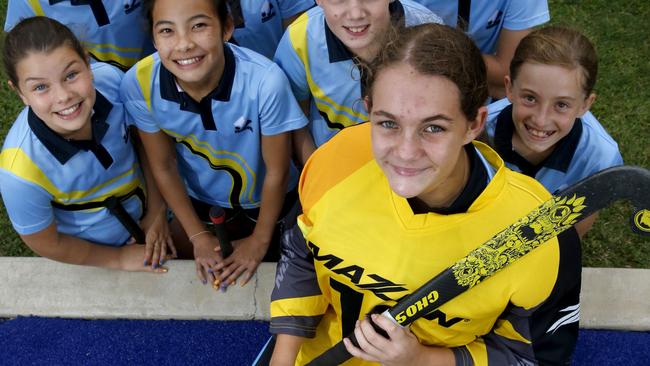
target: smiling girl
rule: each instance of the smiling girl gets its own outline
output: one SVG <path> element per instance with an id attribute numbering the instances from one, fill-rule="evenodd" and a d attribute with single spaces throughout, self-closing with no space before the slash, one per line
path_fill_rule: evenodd
<path id="1" fill-rule="evenodd" d="M 548 241 L 533 252 L 404 329 L 376 313 L 371 319 L 389 335 L 385 339 L 370 324 L 364 315 L 391 306 L 544 201 L 550 196 L 538 181 L 507 169 L 495 151 L 473 139 L 481 132 L 486 119 L 487 78 L 480 52 L 463 32 L 442 25 L 428 24 L 404 29 L 380 53 L 372 67 L 366 99 L 371 122 L 344 129 L 314 153 L 301 175 L 300 194 L 303 211 L 280 262 L 271 304 L 271 332 L 278 335 L 272 365 L 303 365 L 354 330 L 359 346 L 344 341 L 347 349 L 355 357 L 345 365 L 469 365 L 562 364 L 569 359 L 577 337 L 576 305 L 579 299 L 580 281 L 579 240 L 574 230 Z"/>
<path id="2" fill-rule="evenodd" d="M 318 7 L 311 9 L 301 16 L 288 28 L 279 44 L 274 59 L 289 78 L 293 92 L 309 119 L 310 125 L 293 133 L 294 147 L 299 162 L 304 165 L 313 151 L 345 127 L 368 121 L 368 115 L 362 102 L 365 75 L 359 65 L 371 62 L 384 44 L 384 36 L 391 24 L 398 26 L 408 26 L 432 22 L 442 23 L 441 19 L 422 6 L 410 0 L 317 0 Z"/>
<path id="3" fill-rule="evenodd" d="M 143 3 L 151 28 L 157 52 L 136 64 L 126 75 L 120 89 L 127 108 L 138 127 L 156 180 L 175 216 L 172 227 L 181 255 L 195 258 L 198 277 L 205 283 L 217 280 L 224 284 L 231 284 L 241 275 L 244 284 L 250 279 L 262 259 L 268 253 L 267 259 L 277 259 L 283 220 L 296 201 L 297 170 L 290 163 L 290 131 L 304 126 L 307 122 L 291 93 L 286 77 L 275 64 L 255 52 L 226 43 L 233 31 L 233 23 L 224 0 L 150 0 Z M 219 205 L 226 209 L 228 234 L 234 242 L 234 253 L 224 261 L 217 250 L 219 243 L 216 237 L 206 230 L 210 206 Z"/>
<path id="4" fill-rule="evenodd" d="M 135 271 L 167 271 L 159 267 L 166 258 L 167 249 L 174 251 L 165 218 L 165 207 L 155 186 L 145 184 L 136 152 L 129 138 L 129 129 L 124 108 L 118 97 L 122 72 L 102 62 L 89 65 L 88 56 L 77 39 L 70 30 L 55 20 L 43 17 L 33 17 L 21 21 L 6 35 L 4 47 L 4 63 L 10 86 L 27 106 L 19 115 L 8 133 L 0 157 L 0 190 L 13 226 L 25 243 L 38 254 L 61 262 Z M 141 235 L 137 222 L 145 211 L 145 189 L 148 193 L 147 211 L 141 223 L 146 235 L 146 246 L 124 244 Z"/>
<path id="5" fill-rule="evenodd" d="M 561 27 L 553 26 L 537 30 L 523 39 L 516 51 L 510 66 L 510 75 L 505 77 L 507 99 L 503 99 L 488 106 L 489 113 L 486 128 L 489 142 L 503 158 L 509 168 L 535 178 L 551 192 L 555 192 L 608 167 L 624 164 L 617 145 L 589 110 L 596 97 L 593 90 L 596 80 L 598 64 L 596 52 L 590 41 L 578 31 Z M 584 235 L 596 219 L 595 215 L 576 225 L 580 235 Z"/>

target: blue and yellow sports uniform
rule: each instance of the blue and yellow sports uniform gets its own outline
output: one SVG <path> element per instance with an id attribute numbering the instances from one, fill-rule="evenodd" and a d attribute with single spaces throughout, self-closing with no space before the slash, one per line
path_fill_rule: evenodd
<path id="1" fill-rule="evenodd" d="M 136 221 L 142 216 L 144 205 L 144 183 L 135 151 L 129 137 L 125 110 L 118 97 L 122 73 L 112 66 L 101 63 L 93 63 L 92 69 L 96 91 L 96 98 L 91 119 L 93 140 L 79 142 L 69 141 L 54 132 L 27 107 L 21 112 L 7 135 L 0 157 L 0 187 L 4 203 L 14 228 L 21 236 L 39 232 L 55 222 L 58 232 L 78 237 L 92 242 L 109 245 L 123 245 L 131 236 L 117 218 L 102 204 L 110 197 L 118 198 L 130 216 Z"/>
<path id="2" fill-rule="evenodd" d="M 234 41 L 239 45 L 253 50 L 271 59 L 272 59 L 278 44 L 284 32 L 283 20 L 290 18 L 316 5 L 313 0 L 229 0 L 230 10 L 235 23 L 235 27 L 233 35 Z"/>
<path id="3" fill-rule="evenodd" d="M 488 105 L 488 117 L 486 125 L 486 132 L 490 143 L 501 156 L 509 168 L 534 178 L 544 185 L 549 192 L 557 192 L 597 172 L 610 167 L 624 164 L 617 144 L 590 112 L 577 119 L 568 135 L 561 139 L 556 145 L 552 153 L 544 161 L 537 165 L 533 165 L 512 149 L 512 138 L 514 131 L 514 126 L 512 118 L 512 106 L 509 99 L 505 98 Z"/>
<path id="4" fill-rule="evenodd" d="M 458 199 L 446 210 L 420 212 L 412 207 L 408 200 L 394 193 L 381 169 L 372 156 L 369 123 L 343 130 L 313 154 L 302 173 L 299 189 L 303 212 L 278 265 L 271 305 L 271 333 L 307 337 L 301 348 L 296 364 L 302 365 L 334 344 L 354 329 L 355 321 L 378 306 L 391 306 L 477 247 L 549 198 L 548 192 L 535 180 L 507 169 L 496 153 L 480 142 L 466 146 L 471 167 L 469 181 Z M 531 364 L 535 361 L 557 362 L 568 359 L 574 347 L 578 330 L 580 275 L 580 243 L 572 228 L 558 239 L 553 239 L 473 288 L 446 303 L 437 310 L 414 322 L 410 328 L 422 344 L 453 348 L 458 365 L 484 365 Z M 355 359 L 345 365 L 371 364 Z"/>
<path id="5" fill-rule="evenodd" d="M 299 102 L 311 99 L 309 116 L 311 133 L 317 147 L 329 139 L 342 128 L 367 121 L 368 117 L 362 99 L 362 75 L 353 55 L 328 27 L 321 7 L 315 7 L 306 12 L 290 25 L 279 44 L 274 59 L 288 76 L 294 94 Z M 424 7 L 409 0 L 394 0 L 389 6 L 391 17 L 394 23 L 410 26 L 426 23 L 442 23 L 440 19 Z"/>
<path id="6" fill-rule="evenodd" d="M 145 17 L 142 13 L 141 1 L 137 0 L 110 1 L 68 0 L 9 0 L 4 30 L 8 31 L 22 19 L 34 16 L 46 16 L 57 20 L 71 29 L 91 55 L 97 60 L 113 64 L 123 70 L 127 69 L 143 57 L 154 51 L 147 27 Z"/>
<path id="7" fill-rule="evenodd" d="M 423 5 L 442 17 L 445 24 L 453 27 L 457 26 L 459 16 L 464 19 L 466 32 L 475 42 L 481 51 L 486 54 L 494 54 L 502 29 L 513 30 L 520 30 L 529 29 L 547 22 L 551 20 L 547 0 L 486 0 L 464 1 L 465 3 L 470 4 L 468 14 L 459 14 L 459 5 L 462 1 L 436 0 L 413 0 Z"/>
<path id="8" fill-rule="evenodd" d="M 188 193 L 192 198 L 210 205 L 218 205 L 225 208 L 237 208 L 252 209 L 259 207 L 265 172 L 265 166 L 261 150 L 261 138 L 265 135 L 275 135 L 303 127 L 307 121 L 292 94 L 285 76 L 277 66 L 265 57 L 247 49 L 227 43 L 224 47 L 225 67 L 219 85 L 199 102 L 195 101 L 181 89 L 172 73 L 163 66 L 156 52 L 135 65 L 125 76 L 121 88 L 121 94 L 128 112 L 139 129 L 152 134 L 161 130 L 175 139 L 179 173 L 185 182 Z M 291 165 L 288 191 L 295 188 L 297 180 L 297 170 Z"/>

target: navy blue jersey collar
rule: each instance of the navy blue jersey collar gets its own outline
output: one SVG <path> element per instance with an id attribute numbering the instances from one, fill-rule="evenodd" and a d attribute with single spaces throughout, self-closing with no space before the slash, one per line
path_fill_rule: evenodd
<path id="1" fill-rule="evenodd" d="M 473 144 L 469 143 L 464 148 L 469 160 L 470 168 L 470 172 L 467 183 L 459 195 L 450 206 L 443 208 L 430 208 L 420 200 L 416 198 L 407 199 L 415 215 L 430 212 L 447 215 L 466 212 L 487 186 L 488 182 L 488 176 L 486 168 L 481 161 Z"/>
<path id="2" fill-rule="evenodd" d="M 550 155 L 538 165 L 533 165 L 515 151 L 512 146 L 512 138 L 514 131 L 514 123 L 512 117 L 512 104 L 503 109 L 498 115 L 495 130 L 494 142 L 496 151 L 505 161 L 513 164 L 520 168 L 523 173 L 529 176 L 534 177 L 541 168 L 545 167 L 566 173 L 572 160 L 578 146 L 582 133 L 583 126 L 580 118 L 576 119 L 570 132 L 558 142 Z"/>
<path id="3" fill-rule="evenodd" d="M 73 141 L 64 138 L 50 128 L 29 108 L 28 111 L 28 123 L 30 128 L 38 139 L 61 164 L 64 164 L 82 148 Z M 109 125 L 106 121 L 113 106 L 99 91 L 96 91 L 96 98 L 94 106 L 94 113 L 91 118 L 92 132 L 92 141 L 99 146 L 108 129 Z"/>
<path id="4" fill-rule="evenodd" d="M 49 4 L 52 5 L 63 2 L 69 2 L 73 6 L 89 5 L 90 6 L 96 21 L 97 25 L 101 27 L 110 23 L 109 17 L 105 7 L 101 0 L 49 0 Z"/>
<path id="5" fill-rule="evenodd" d="M 227 43 L 223 45 L 225 63 L 223 73 L 219 82 L 215 89 L 199 101 L 196 101 L 186 93 L 178 88 L 174 75 L 161 64 L 160 69 L 160 85 L 161 97 L 166 100 L 180 104 L 181 110 L 199 114 L 205 130 L 212 131 L 217 130 L 212 111 L 212 100 L 228 102 L 230 99 L 234 81 L 236 69 L 236 63 L 233 51 Z"/>
<path id="6" fill-rule="evenodd" d="M 216 88 L 205 97 L 224 102 L 228 102 L 230 98 L 235 76 L 236 64 L 233 52 L 226 42 L 223 48 L 225 61 L 224 70 L 220 80 Z M 160 84 L 161 96 L 163 99 L 181 104 L 182 108 L 187 99 L 192 99 L 186 94 L 178 89 L 175 77 L 161 62 L 160 69 Z"/>
<path id="7" fill-rule="evenodd" d="M 328 25 L 324 18 L 323 19 L 329 59 L 330 63 L 332 63 L 354 59 L 354 55 L 332 31 Z M 403 25 L 405 24 L 403 4 L 398 0 L 389 3 L 389 11 L 392 24 L 396 26 Z"/>

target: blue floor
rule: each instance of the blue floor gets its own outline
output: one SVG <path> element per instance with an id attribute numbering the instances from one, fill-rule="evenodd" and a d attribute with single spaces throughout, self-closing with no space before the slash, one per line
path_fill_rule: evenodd
<path id="1" fill-rule="evenodd" d="M 0 320 L 0 365 L 212 365 L 249 365 L 268 337 L 267 323 L 254 321 L 238 322 L 212 321 L 182 321 L 178 320 L 156 321 L 126 320 L 86 320 L 28 317 L 21 317 L 10 320 Z M 650 365 L 650 332 L 624 332 L 583 330 L 580 334 L 574 365 Z"/>

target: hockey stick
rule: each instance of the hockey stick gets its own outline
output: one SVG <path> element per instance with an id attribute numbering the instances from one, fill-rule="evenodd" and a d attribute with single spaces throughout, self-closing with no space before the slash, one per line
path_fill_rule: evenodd
<path id="1" fill-rule="evenodd" d="M 635 209 L 632 219 L 632 231 L 645 235 L 650 235 L 650 171 L 640 167 L 620 166 L 604 170 L 575 184 L 560 192 L 468 254 L 382 314 L 401 326 L 407 326 L 417 319 L 429 313 L 460 294 L 475 286 L 498 271 L 592 214 L 608 206 L 615 201 L 626 199 L 631 201 Z M 311 361 L 308 365 L 338 365 L 352 357 L 347 351 L 343 342 L 341 341 L 334 346 Z M 346 337 L 358 346 L 353 332 Z"/>

